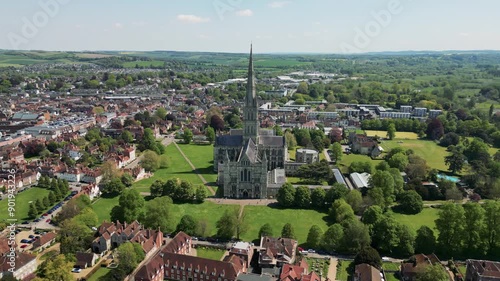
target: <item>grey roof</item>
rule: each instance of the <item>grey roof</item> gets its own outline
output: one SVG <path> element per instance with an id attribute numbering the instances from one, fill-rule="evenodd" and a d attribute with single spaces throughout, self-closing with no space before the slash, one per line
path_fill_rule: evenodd
<path id="1" fill-rule="evenodd" d="M 238 281 L 269 281 L 276 280 L 273 278 L 269 275 L 262 275 L 247 273 L 242 273 L 244 274 L 239 274 L 237 278 Z M 273 268 L 272 274 L 275 274 L 275 270 Z"/>
<path id="2" fill-rule="evenodd" d="M 268 146 L 278 146 L 283 147 L 284 145 L 284 137 L 280 136 L 260 136 L 259 139 L 259 144 L 265 145 Z"/>
<path id="3" fill-rule="evenodd" d="M 242 149 L 239 157 L 238 162 L 241 161 L 242 157 L 245 155 L 251 163 L 256 163 L 259 161 L 257 147 L 254 142 L 253 139 L 249 139 L 245 146 Z"/>
<path id="4" fill-rule="evenodd" d="M 243 134 L 243 129 L 231 129 L 229 133 L 230 135 L 234 136 L 238 135 L 242 136 Z"/>
<path id="5" fill-rule="evenodd" d="M 342 174 L 339 169 L 334 168 L 336 169 L 332 169 L 336 182 L 344 185 L 347 186 L 347 185 Z"/>
<path id="6" fill-rule="evenodd" d="M 351 173 L 350 176 L 351 179 L 356 188 L 359 188 L 368 187 L 368 181 L 370 177 L 370 174 L 366 173 L 361 173 L 363 174 L 357 173 Z"/>
<path id="7" fill-rule="evenodd" d="M 217 136 L 216 141 L 216 145 L 223 146 L 241 146 L 243 141 L 243 136 L 241 135 L 224 135 L 222 136 Z"/>

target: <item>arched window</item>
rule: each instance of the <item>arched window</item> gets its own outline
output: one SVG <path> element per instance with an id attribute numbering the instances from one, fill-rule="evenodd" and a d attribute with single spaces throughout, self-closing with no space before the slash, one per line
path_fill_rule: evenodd
<path id="1" fill-rule="evenodd" d="M 244 181 L 244 174 L 242 170 L 240 173 L 240 181 Z"/>

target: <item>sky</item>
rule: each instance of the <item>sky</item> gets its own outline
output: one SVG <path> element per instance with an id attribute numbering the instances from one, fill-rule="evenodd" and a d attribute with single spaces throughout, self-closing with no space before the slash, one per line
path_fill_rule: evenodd
<path id="1" fill-rule="evenodd" d="M 138 51 L 162 50 L 226 52 L 245 53 L 252 42 L 256 53 L 351 53 L 417 50 L 500 50 L 500 1 L 495 0 L 270 0 L 44 0 L 3 1 L 0 19 L 0 49 L 71 51 L 121 50 Z"/>

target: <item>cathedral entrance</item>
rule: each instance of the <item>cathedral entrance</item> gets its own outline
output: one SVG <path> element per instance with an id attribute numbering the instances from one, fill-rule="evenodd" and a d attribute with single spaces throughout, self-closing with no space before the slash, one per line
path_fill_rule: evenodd
<path id="1" fill-rule="evenodd" d="M 244 190 L 242 194 L 242 198 L 246 199 L 249 198 L 249 195 L 247 190 Z"/>

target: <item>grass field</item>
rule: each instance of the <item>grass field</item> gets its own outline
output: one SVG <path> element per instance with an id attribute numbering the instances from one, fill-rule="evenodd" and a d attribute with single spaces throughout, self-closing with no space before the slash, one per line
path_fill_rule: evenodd
<path id="1" fill-rule="evenodd" d="M 341 161 L 339 161 L 338 165 L 340 169 L 343 173 L 348 173 L 348 168 L 351 164 L 353 162 L 360 162 L 358 161 L 364 162 L 368 162 L 372 163 L 373 168 L 374 167 L 382 160 L 374 160 L 369 157 L 369 156 L 351 153 L 352 154 L 343 154 L 342 157 Z"/>
<path id="2" fill-rule="evenodd" d="M 418 135 L 416 133 L 410 132 L 396 132 L 395 140 L 396 139 L 418 139 Z M 383 138 L 385 138 L 387 135 L 387 131 L 366 130 L 365 130 L 367 136 L 377 136 Z"/>
<path id="3" fill-rule="evenodd" d="M 205 202 L 201 204 L 174 204 L 172 211 L 174 226 L 176 226 L 180 220 L 184 215 L 188 214 L 192 216 L 199 221 L 203 221 L 206 222 L 208 235 L 211 236 L 216 233 L 216 223 L 220 218 L 226 210 L 231 211 L 238 210 L 240 206 L 234 205 L 217 204 L 210 202 Z"/>
<path id="4" fill-rule="evenodd" d="M 92 205 L 92 207 L 94 211 L 97 215 L 100 223 L 105 220 L 110 222 L 110 214 L 111 210 L 114 206 L 118 205 L 119 196 L 115 196 L 117 197 L 110 198 L 106 198 L 102 197 L 95 201 Z"/>
<path id="5" fill-rule="evenodd" d="M 341 281 L 348 281 L 350 277 L 350 273 L 348 271 L 351 261 L 342 260 L 344 261 L 339 260 L 339 265 L 337 268 L 337 273 L 336 280 Z"/>
<path id="6" fill-rule="evenodd" d="M 245 220 L 248 226 L 247 232 L 243 235 L 242 239 L 245 241 L 252 241 L 258 238 L 258 234 L 260 227 L 266 223 L 269 223 L 272 227 L 274 236 L 279 236 L 284 225 L 287 222 L 291 223 L 294 229 L 296 238 L 300 244 L 305 243 L 309 229 L 313 225 L 318 225 L 324 232 L 328 228 L 326 219 L 328 214 L 318 212 L 314 210 L 281 209 L 279 209 L 266 206 L 257 206 L 245 205 L 245 212 L 246 216 Z"/>
<path id="7" fill-rule="evenodd" d="M 22 192 L 17 194 L 15 198 L 14 215 L 13 217 L 9 217 L 8 204 L 8 200 L 6 199 L 0 201 L 0 220 L 5 220 L 11 218 L 14 218 L 20 220 L 27 220 L 28 216 L 29 206 L 31 202 L 36 200 L 39 198 L 43 198 L 49 194 L 50 190 L 34 187 L 36 188 L 31 188 Z"/>
<path id="8" fill-rule="evenodd" d="M 448 168 L 445 164 L 444 158 L 448 155 L 446 148 L 440 146 L 433 141 L 425 140 L 393 140 L 389 141 L 382 141 L 381 145 L 386 151 L 390 151 L 392 149 L 396 147 L 402 147 L 406 149 L 412 149 L 415 153 L 417 155 L 425 159 L 429 167 L 444 171 L 447 171 Z"/>
<path id="9" fill-rule="evenodd" d="M 224 250 L 220 249 L 211 248 L 205 247 L 201 246 L 203 247 L 198 247 L 196 248 L 197 256 L 203 258 L 220 261 L 223 256 L 225 252 Z"/>
<path id="10" fill-rule="evenodd" d="M 137 61 L 125 62 L 123 63 L 123 67 L 128 68 L 135 68 L 137 64 L 140 67 L 144 67 L 146 68 L 151 66 L 152 65 L 154 67 L 159 67 L 164 66 L 164 61 L 160 61 L 157 60 L 153 61 Z"/>
<path id="11" fill-rule="evenodd" d="M 90 281 L 98 281 L 100 277 L 101 277 L 105 276 L 109 271 L 110 273 L 110 269 L 102 267 L 101 267 L 87 280 Z"/>
<path id="12" fill-rule="evenodd" d="M 397 281 L 401 280 L 396 277 L 396 273 L 388 272 L 386 272 L 386 281 Z"/>
<path id="13" fill-rule="evenodd" d="M 415 215 L 411 215 L 401 214 L 395 213 L 394 216 L 397 221 L 407 226 L 416 233 L 419 228 L 424 225 L 429 227 L 434 230 L 437 237 L 437 232 L 435 224 L 435 220 L 439 217 L 438 216 L 439 209 L 433 208 L 424 208 L 421 213 Z"/>
<path id="14" fill-rule="evenodd" d="M 382 264 L 382 268 L 386 271 L 399 271 L 400 269 L 400 264 L 398 263 L 387 262 L 383 262 Z"/>
<path id="15" fill-rule="evenodd" d="M 213 172 L 213 145 L 199 145 L 189 144 L 191 145 L 183 144 L 179 144 L 180 148 L 189 159 L 196 168 L 201 175 L 210 183 L 215 183 L 217 179 L 217 174 Z"/>
<path id="16" fill-rule="evenodd" d="M 166 147 L 166 151 L 161 157 L 167 159 L 168 167 L 166 168 L 157 170 L 152 177 L 139 181 L 134 183 L 132 187 L 136 189 L 141 192 L 149 192 L 151 184 L 155 181 L 159 179 L 165 181 L 171 178 L 176 177 L 190 182 L 195 185 L 203 184 L 201 180 L 192 169 L 176 147 L 173 144 Z"/>
<path id="17" fill-rule="evenodd" d="M 302 180 L 301 178 L 297 177 L 287 177 L 287 182 L 288 182 L 292 184 L 297 185 L 301 184 L 308 185 L 310 184 L 317 185 L 317 183 L 309 183 Z M 328 185 L 328 182 L 323 180 L 322 185 Z"/>

